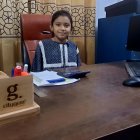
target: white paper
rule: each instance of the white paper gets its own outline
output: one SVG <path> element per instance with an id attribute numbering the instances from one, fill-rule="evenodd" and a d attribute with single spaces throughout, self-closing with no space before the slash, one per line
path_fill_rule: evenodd
<path id="1" fill-rule="evenodd" d="M 80 80 L 81 79 L 73 79 L 75 78 L 71 79 L 65 78 L 61 76 L 58 75 L 57 72 L 45 70 L 46 71 L 38 72 L 31 72 L 31 73 L 33 76 L 33 83 L 38 86 L 51 86 L 60 85 L 64 85 L 68 84 L 73 83 Z M 48 80 L 56 80 L 61 78 L 64 78 L 65 81 L 61 82 L 51 83 L 48 82 Z"/>

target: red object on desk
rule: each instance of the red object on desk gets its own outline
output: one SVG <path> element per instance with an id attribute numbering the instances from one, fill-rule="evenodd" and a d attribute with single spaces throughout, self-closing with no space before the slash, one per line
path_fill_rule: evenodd
<path id="1" fill-rule="evenodd" d="M 16 66 L 14 70 L 14 76 L 21 76 L 22 69 L 21 66 Z"/>

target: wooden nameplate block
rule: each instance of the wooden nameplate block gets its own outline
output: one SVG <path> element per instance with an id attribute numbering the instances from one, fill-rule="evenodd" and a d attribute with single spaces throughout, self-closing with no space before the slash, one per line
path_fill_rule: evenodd
<path id="1" fill-rule="evenodd" d="M 0 74 L 0 81 L 0 124 L 2 124 L 25 117 L 25 116 L 30 115 L 28 116 L 39 113 L 40 107 L 34 101 L 34 93 L 33 78 L 31 75 L 27 76 L 8 77 L 6 77 L 6 75 L 1 76 Z"/>
<path id="2" fill-rule="evenodd" d="M 40 113 L 40 106 L 36 103 L 34 102 L 33 106 L 31 107 L 26 108 L 11 112 L 0 115 L 0 125 L 6 124 L 10 122 L 16 121 L 22 119 L 33 116 L 34 115 L 36 115 Z"/>

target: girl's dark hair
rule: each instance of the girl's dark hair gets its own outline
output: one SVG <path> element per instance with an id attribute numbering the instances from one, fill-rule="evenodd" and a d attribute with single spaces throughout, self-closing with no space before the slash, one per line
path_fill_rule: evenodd
<path id="1" fill-rule="evenodd" d="M 57 11 L 53 14 L 51 22 L 52 27 L 54 22 L 59 16 L 65 16 L 69 18 L 71 25 L 71 29 L 73 29 L 73 23 L 72 18 L 69 12 L 64 10 L 58 10 L 60 11 Z"/>

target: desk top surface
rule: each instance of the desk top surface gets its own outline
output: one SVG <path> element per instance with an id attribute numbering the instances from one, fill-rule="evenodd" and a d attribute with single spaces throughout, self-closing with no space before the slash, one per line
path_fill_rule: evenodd
<path id="1" fill-rule="evenodd" d="M 91 70 L 91 73 L 86 77 L 75 83 L 63 86 L 49 87 L 39 88 L 39 92 L 43 92 L 47 96 L 42 98 L 35 96 L 35 100 L 40 106 L 40 114 L 35 116 L 30 117 L 14 122 L 1 126 L 0 127 L 0 139 L 7 140 L 71 140 L 89 140 L 104 136 L 111 133 L 130 127 L 136 125 L 140 123 L 140 88 L 123 87 L 122 81 L 129 77 L 128 76 L 125 70 L 123 63 L 110 63 L 106 64 L 87 65 L 81 69 L 87 70 Z"/>

